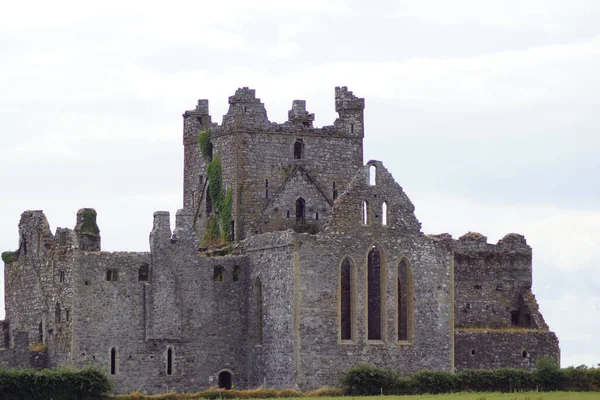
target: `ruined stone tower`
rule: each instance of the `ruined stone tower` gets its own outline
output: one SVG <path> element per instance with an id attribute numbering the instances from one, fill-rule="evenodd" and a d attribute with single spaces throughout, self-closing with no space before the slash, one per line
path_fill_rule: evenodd
<path id="1" fill-rule="evenodd" d="M 559 358 L 558 340 L 545 323 L 531 290 L 531 249 L 522 235 L 508 234 L 494 246 L 481 234 L 469 233 L 456 240 L 447 234 L 429 235 L 422 233 L 412 202 L 380 161 L 363 162 L 364 102 L 345 87 L 335 88 L 334 105 L 339 117 L 331 125 L 317 128 L 304 100 L 294 100 L 285 123 L 270 122 L 265 107 L 252 89 L 240 88 L 229 99 L 229 109 L 221 124 L 213 123 L 207 99 L 183 114 L 184 174 L 183 207 L 177 212 L 175 229 L 171 229 L 168 211 L 155 212 L 148 253 L 101 252 L 100 232 L 93 209 L 80 209 L 74 229 L 58 228 L 53 235 L 42 211 L 24 211 L 19 224 L 20 249 L 4 253 L 7 319 L 1 323 L 5 349 L 0 351 L 0 364 L 80 367 L 92 365 L 106 370 L 119 392 L 195 391 L 214 386 L 248 388 L 262 385 L 308 389 L 334 384 L 343 371 L 362 361 L 410 374 L 422 369 L 455 370 L 504 367 L 532 368 L 539 357 Z M 31 355 L 24 346 L 41 341 L 49 347 L 43 358 Z"/>

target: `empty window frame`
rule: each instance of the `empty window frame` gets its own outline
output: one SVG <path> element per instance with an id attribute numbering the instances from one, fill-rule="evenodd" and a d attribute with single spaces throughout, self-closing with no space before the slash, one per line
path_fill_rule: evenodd
<path id="1" fill-rule="evenodd" d="M 375 165 L 370 165 L 368 171 L 369 171 L 368 176 L 369 181 L 369 185 L 374 186 L 376 185 L 376 177 L 377 169 Z"/>
<path id="2" fill-rule="evenodd" d="M 141 282 L 148 282 L 149 280 L 149 265 L 145 263 L 139 267 L 138 272 L 138 281 Z"/>
<path id="3" fill-rule="evenodd" d="M 213 281 L 216 282 L 223 282 L 224 278 L 224 267 L 222 266 L 215 266 L 213 270 Z"/>
<path id="4" fill-rule="evenodd" d="M 353 340 L 353 315 L 354 311 L 353 302 L 354 298 L 353 271 L 353 262 L 347 257 L 345 257 L 340 266 L 340 339 L 343 341 L 349 341 Z"/>
<path id="5" fill-rule="evenodd" d="M 377 246 L 372 246 L 367 257 L 367 288 L 368 340 L 382 340 L 382 286 L 382 273 L 381 252 Z"/>
<path id="6" fill-rule="evenodd" d="M 362 224 L 364 225 L 368 225 L 369 221 L 369 215 L 368 202 L 365 200 L 363 200 L 362 205 Z"/>
<path id="7" fill-rule="evenodd" d="M 263 316 L 264 318 L 263 310 L 263 301 L 262 286 L 260 278 L 256 277 L 254 288 L 255 306 L 256 332 L 256 345 L 262 345 L 263 341 Z"/>
<path id="8" fill-rule="evenodd" d="M 406 259 L 404 259 L 398 264 L 397 279 L 397 291 L 396 295 L 397 303 L 397 341 L 412 341 L 413 307 L 413 300 L 414 296 L 413 289 L 413 280 L 410 265 Z"/>
<path id="9" fill-rule="evenodd" d="M 382 204 L 382 217 L 381 222 L 383 226 L 387 226 L 388 224 L 388 209 L 387 202 L 384 201 Z"/>
<path id="10" fill-rule="evenodd" d="M 106 272 L 106 280 L 109 281 L 118 281 L 119 279 L 119 271 L 115 269 L 107 269 Z"/>
<path id="11" fill-rule="evenodd" d="M 303 159 L 304 157 L 304 144 L 302 139 L 297 139 L 294 144 L 294 159 Z"/>

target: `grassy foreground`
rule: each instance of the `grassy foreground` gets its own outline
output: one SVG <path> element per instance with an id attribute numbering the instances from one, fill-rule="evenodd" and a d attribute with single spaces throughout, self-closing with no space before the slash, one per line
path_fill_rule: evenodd
<path id="1" fill-rule="evenodd" d="M 581 399 L 586 400 L 600 400 L 600 392 L 530 392 L 508 393 L 482 393 L 465 392 L 461 393 L 430 395 L 382 396 L 362 396 L 312 397 L 308 396 L 302 397 L 292 397 L 284 399 L 286 400 L 306 400 L 310 399 L 317 400 L 420 400 L 573 400 Z M 131 400 L 176 400 L 199 399 L 193 395 L 178 394 L 160 395 L 150 395 L 146 396 L 137 394 L 133 396 L 125 395 L 108 397 L 108 399 Z M 251 400 L 261 400 L 257 398 Z"/>
<path id="2" fill-rule="evenodd" d="M 567 400 L 576 399 L 593 400 L 600 399 L 600 393 L 596 392 L 532 392 L 510 393 L 471 393 L 465 392 L 463 393 L 444 394 L 434 395 L 391 396 L 354 397 L 355 399 L 366 400 L 420 400 Z M 346 397 L 343 399 L 348 399 L 351 397 Z M 334 400 L 337 398 L 328 398 Z M 337 400 L 341 400 L 338 396 Z"/>

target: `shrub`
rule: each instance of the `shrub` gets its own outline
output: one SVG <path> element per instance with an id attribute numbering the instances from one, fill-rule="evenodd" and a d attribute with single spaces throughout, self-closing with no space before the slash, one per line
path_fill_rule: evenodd
<path id="1" fill-rule="evenodd" d="M 394 371 L 388 369 L 378 368 L 370 364 L 360 364 L 351 368 L 342 376 L 341 381 L 343 392 L 350 395 L 375 395 L 384 393 L 387 394 L 392 393 L 396 385 L 397 375 Z"/>
<path id="2" fill-rule="evenodd" d="M 280 398 L 296 398 L 301 397 L 304 395 L 302 393 L 294 389 L 288 388 L 289 389 L 284 389 L 279 391 L 278 396 Z"/>
<path id="3" fill-rule="evenodd" d="M 344 390 L 340 388 L 336 388 L 324 387 L 325 388 L 321 388 L 311 391 L 307 392 L 305 395 L 308 397 L 336 397 L 343 396 L 344 394 Z"/>
<path id="4" fill-rule="evenodd" d="M 534 374 L 536 383 L 542 391 L 554 391 L 563 389 L 567 387 L 567 376 L 559 367 L 554 360 L 546 358 L 541 358 L 537 360 L 535 373 Z"/>
<path id="5" fill-rule="evenodd" d="M 421 371 L 413 376 L 412 380 L 415 387 L 419 393 L 431 393 L 431 394 L 455 392 L 459 389 L 457 383 L 456 375 L 448 372 L 440 371 Z"/>
<path id="6" fill-rule="evenodd" d="M 41 400 L 50 399 L 79 400 L 77 399 L 99 398 L 112 389 L 106 376 L 100 371 L 93 369 L 87 369 L 78 371 L 63 369 L 36 371 L 28 369 L 0 369 L 0 398 L 4 400 L 21 399 Z"/>

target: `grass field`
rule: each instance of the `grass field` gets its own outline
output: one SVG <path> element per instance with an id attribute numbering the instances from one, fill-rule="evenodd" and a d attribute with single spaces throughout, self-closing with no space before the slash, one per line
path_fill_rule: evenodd
<path id="1" fill-rule="evenodd" d="M 381 396 L 359 397 L 344 397 L 318 398 L 321 400 L 344 400 L 348 399 L 363 400 L 456 400 L 565 400 L 576 399 L 593 400 L 600 399 L 600 392 L 523 392 L 521 393 L 461 393 L 451 394 L 429 395 L 399 396 Z"/>

